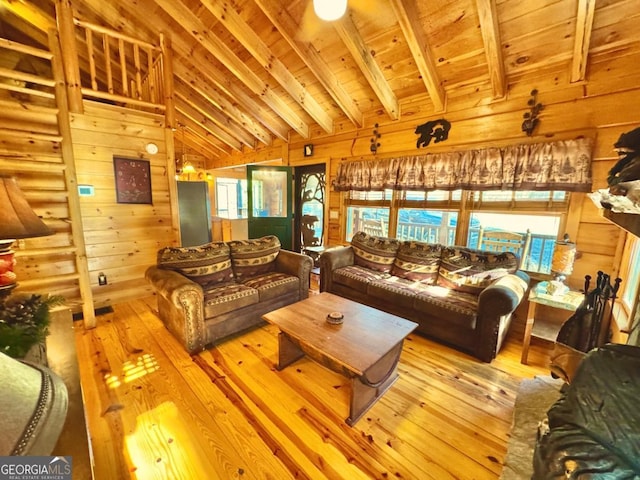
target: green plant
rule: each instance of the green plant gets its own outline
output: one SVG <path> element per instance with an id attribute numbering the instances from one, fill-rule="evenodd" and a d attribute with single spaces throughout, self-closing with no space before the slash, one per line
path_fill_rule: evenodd
<path id="1" fill-rule="evenodd" d="M 23 358 L 34 344 L 44 341 L 48 333 L 50 318 L 49 312 L 51 307 L 64 303 L 64 297 L 54 295 L 45 297 L 35 294 L 29 295 L 13 295 L 6 299 L 0 301 L 0 352 L 15 358 Z"/>

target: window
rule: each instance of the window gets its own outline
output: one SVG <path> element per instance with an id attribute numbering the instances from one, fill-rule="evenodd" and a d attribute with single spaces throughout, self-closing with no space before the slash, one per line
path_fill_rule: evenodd
<path id="1" fill-rule="evenodd" d="M 392 190 L 386 190 L 384 191 L 352 191 L 347 193 L 346 203 L 347 207 L 346 224 L 346 240 L 350 242 L 354 233 L 358 231 L 364 231 L 373 235 L 385 236 L 389 236 L 390 204 L 393 194 Z"/>
<path id="2" fill-rule="evenodd" d="M 473 212 L 471 216 L 467 245 L 474 248 L 485 248 L 484 242 L 478 243 L 481 229 L 484 233 L 488 231 L 503 231 L 522 234 L 522 242 L 520 248 L 512 249 L 521 257 L 521 269 L 532 272 L 550 273 L 554 247 L 560 228 L 561 216 L 552 214 L 540 215 L 505 213 L 495 213 Z"/>
<path id="3" fill-rule="evenodd" d="M 620 277 L 625 279 L 622 285 L 622 291 L 621 301 L 628 315 L 630 315 L 635 305 L 638 294 L 638 285 L 640 281 L 640 239 L 634 237 L 628 236 L 627 243 L 621 264 L 623 268 L 620 273 Z"/>
<path id="4" fill-rule="evenodd" d="M 216 178 L 216 216 L 232 219 L 247 218 L 247 183 L 245 179 L 225 178 Z"/>

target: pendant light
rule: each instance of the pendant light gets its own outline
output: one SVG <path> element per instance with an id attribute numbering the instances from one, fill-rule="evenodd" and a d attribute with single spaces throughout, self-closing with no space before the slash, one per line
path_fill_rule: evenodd
<path id="1" fill-rule="evenodd" d="M 347 6 L 347 0 L 313 0 L 314 11 L 319 18 L 325 21 L 334 21 L 340 19 L 345 14 Z"/>

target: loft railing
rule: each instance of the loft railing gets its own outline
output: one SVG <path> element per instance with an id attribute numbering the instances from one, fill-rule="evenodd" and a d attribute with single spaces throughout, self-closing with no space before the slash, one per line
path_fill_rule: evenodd
<path id="1" fill-rule="evenodd" d="M 164 111 L 166 107 L 164 102 L 163 67 L 163 53 L 161 48 L 149 43 L 139 40 L 109 29 L 74 18 L 74 23 L 79 34 L 75 38 L 84 38 L 84 42 L 76 41 L 79 59 L 87 64 L 88 75 L 81 76 L 81 90 L 82 96 L 121 103 L 125 105 Z"/>

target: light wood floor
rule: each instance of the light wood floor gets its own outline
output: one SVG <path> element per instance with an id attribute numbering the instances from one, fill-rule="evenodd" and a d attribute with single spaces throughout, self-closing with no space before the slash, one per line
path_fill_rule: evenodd
<path id="1" fill-rule="evenodd" d="M 191 358 L 165 329 L 155 313 L 155 297 L 113 306 L 114 312 L 98 316 L 97 329 L 85 330 L 80 322 L 75 322 L 76 339 L 87 418 L 94 458 L 95 479 L 286 479 L 291 478 L 330 479 L 496 479 L 500 475 L 508 441 L 515 397 L 520 379 L 547 373 L 544 346 L 531 345 L 530 366 L 520 365 L 520 342 L 512 339 L 490 365 L 416 335 L 409 335 L 400 360 L 400 378 L 353 428 L 343 421 L 348 415 L 348 380 L 304 358 L 280 372 L 273 368 L 277 358 L 277 331 L 271 326 L 260 327 Z"/>

